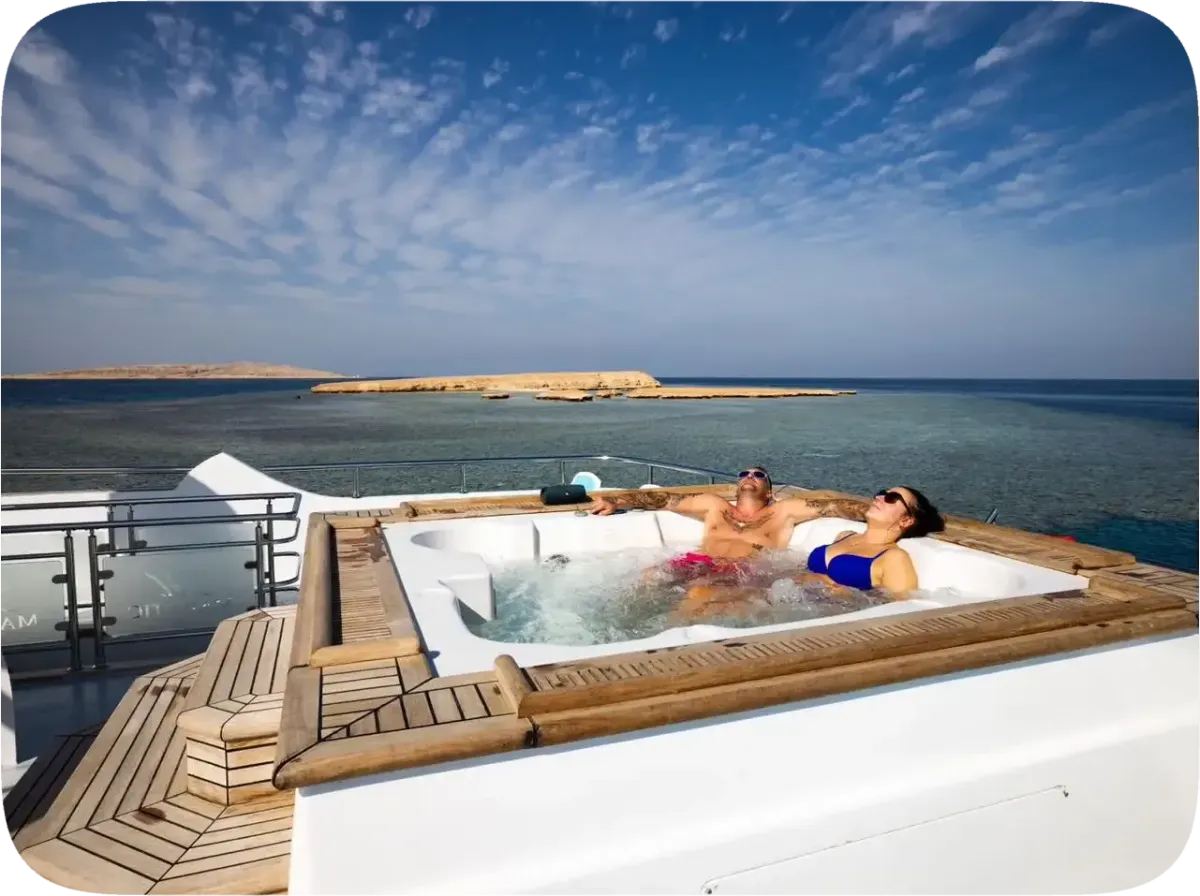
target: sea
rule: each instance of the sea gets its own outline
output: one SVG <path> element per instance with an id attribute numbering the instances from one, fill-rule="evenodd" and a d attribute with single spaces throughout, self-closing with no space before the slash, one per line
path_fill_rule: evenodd
<path id="1" fill-rule="evenodd" d="M 473 458 L 615 455 L 730 472 L 755 464 L 767 466 L 776 482 L 864 493 L 894 484 L 918 488 L 947 513 L 982 519 L 995 512 L 996 522 L 1131 552 L 1144 561 L 1197 572 L 1198 384 L 1196 380 L 727 379 L 699 377 L 659 377 L 665 385 L 777 386 L 856 390 L 852 396 L 768 400 L 732 399 L 677 401 L 612 399 L 581 403 L 542 402 L 520 393 L 505 401 L 485 401 L 472 394 L 311 394 L 308 380 L 52 381 L 8 380 L 0 388 L 4 492 L 167 486 L 181 474 L 19 475 L 21 468 L 144 467 L 189 468 L 222 451 L 257 467 Z M 464 474 L 457 464 L 367 469 L 358 478 L 363 495 L 458 489 Z M 465 466 L 468 489 L 537 487 L 559 481 L 558 463 L 513 460 Z M 598 474 L 605 485 L 636 486 L 648 481 L 645 465 L 575 459 L 566 464 L 567 477 L 584 468 Z M 309 470 L 275 475 L 301 488 L 348 496 L 354 479 L 346 470 Z M 655 481 L 665 485 L 708 481 L 693 474 L 658 472 Z"/>

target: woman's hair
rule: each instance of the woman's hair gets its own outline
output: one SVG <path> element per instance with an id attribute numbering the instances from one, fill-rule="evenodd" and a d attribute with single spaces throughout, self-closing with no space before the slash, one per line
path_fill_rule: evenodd
<path id="1" fill-rule="evenodd" d="M 911 508 L 910 512 L 913 522 L 903 533 L 902 538 L 916 538 L 925 536 L 931 533 L 943 531 L 945 527 L 945 522 L 941 514 L 925 495 L 911 486 L 903 486 L 907 491 L 911 493 L 915 500 L 915 507 Z"/>

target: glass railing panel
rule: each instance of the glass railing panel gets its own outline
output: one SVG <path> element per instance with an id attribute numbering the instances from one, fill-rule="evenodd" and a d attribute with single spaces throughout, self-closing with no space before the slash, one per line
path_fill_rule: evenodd
<path id="1" fill-rule="evenodd" d="M 255 559 L 253 547 L 218 547 L 101 558 L 101 569 L 113 572 L 104 582 L 105 615 L 116 620 L 105 629 L 112 639 L 126 636 L 213 628 L 224 619 L 255 607 L 256 572 L 245 565 Z"/>
<path id="2" fill-rule="evenodd" d="M 30 560 L 12 559 L 0 563 L 0 607 L 3 617 L 0 644 L 6 646 L 58 642 L 65 640 L 65 632 L 56 630 L 55 626 L 66 621 L 66 589 L 64 584 L 53 582 L 54 577 L 64 575 L 65 565 L 62 559 Z"/>

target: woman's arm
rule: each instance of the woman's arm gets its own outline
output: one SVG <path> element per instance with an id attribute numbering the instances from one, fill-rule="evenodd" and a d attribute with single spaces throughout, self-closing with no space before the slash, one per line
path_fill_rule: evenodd
<path id="1" fill-rule="evenodd" d="M 881 578 L 880 587 L 893 593 L 895 599 L 904 599 L 908 593 L 918 588 L 918 577 L 910 556 L 907 552 L 900 548 L 896 548 L 887 552 L 881 559 Z"/>

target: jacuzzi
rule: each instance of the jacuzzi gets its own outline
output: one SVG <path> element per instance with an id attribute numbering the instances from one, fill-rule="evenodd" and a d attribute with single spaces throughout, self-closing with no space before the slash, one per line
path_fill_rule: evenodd
<path id="1" fill-rule="evenodd" d="M 495 615 L 494 568 L 514 561 L 653 548 L 682 552 L 695 549 L 702 538 L 703 523 L 669 511 L 636 511 L 606 516 L 561 512 L 385 525 L 384 534 L 427 652 L 440 676 L 490 670 L 497 655 L 506 653 L 525 666 L 771 632 L 1006 598 L 1087 588 L 1087 579 L 930 538 L 905 540 L 902 545 L 914 562 L 921 585 L 919 596 L 842 614 L 764 626 L 732 628 L 706 624 L 684 624 L 648 638 L 585 645 L 499 641 L 476 636 L 465 624 L 464 614 L 490 619 Z M 804 557 L 845 530 L 863 531 L 866 523 L 822 518 L 797 526 L 788 548 Z"/>

